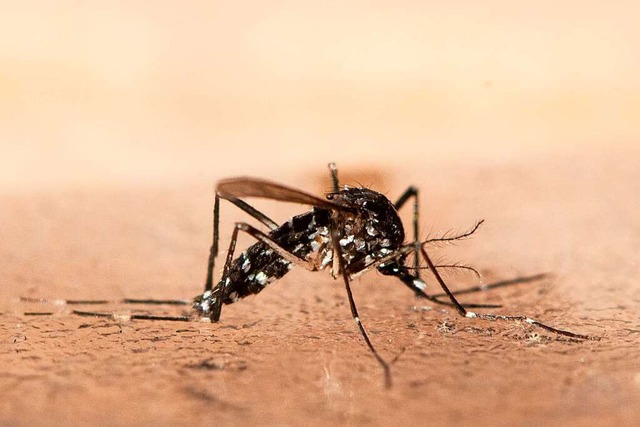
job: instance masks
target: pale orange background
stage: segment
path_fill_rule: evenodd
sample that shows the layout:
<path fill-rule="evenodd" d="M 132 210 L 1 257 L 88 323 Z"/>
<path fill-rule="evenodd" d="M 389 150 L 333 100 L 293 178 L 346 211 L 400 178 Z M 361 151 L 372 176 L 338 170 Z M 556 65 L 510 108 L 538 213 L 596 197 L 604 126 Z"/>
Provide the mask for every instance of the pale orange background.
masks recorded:
<path fill-rule="evenodd" d="M 639 215 L 640 59 L 640 2 L 614 1 L 327 2 L 4 1 L 0 0 L 0 377 L 0 425 L 426 425 L 640 425 L 640 317 Z M 548 273 L 542 280 L 460 297 L 466 302 L 500 304 L 499 313 L 530 316 L 555 327 L 603 338 L 599 341 L 575 341 L 513 323 L 463 319 L 449 308 L 425 306 L 395 280 L 370 271 L 352 282 L 362 320 L 381 356 L 392 362 L 394 389 L 382 390 L 382 372 L 355 329 L 342 282 L 298 268 L 257 296 L 224 308 L 222 324 L 127 321 L 72 316 L 73 306 L 21 303 L 17 296 L 54 299 L 190 298 L 202 292 L 210 244 L 214 182 L 227 175 L 252 174 L 319 193 L 329 185 L 326 162 L 337 161 L 343 182 L 359 181 L 396 199 L 409 183 L 421 188 L 420 239 L 466 231 L 477 219 L 487 219 L 475 237 L 453 248 L 428 247 L 435 261 L 477 266 L 486 283 Z M 309 208 L 260 200 L 250 202 L 278 222 Z M 231 206 L 222 206 L 221 248 L 227 250 L 234 220 L 258 223 Z M 449 273 L 445 279 L 455 291 L 478 283 L 475 276 Z M 182 309 L 134 306 L 133 313 L 178 314 Z M 116 305 L 79 307 L 111 314 L 128 310 Z M 427 272 L 428 292 L 440 292 Z M 409 231 L 411 208 L 401 211 Z"/>
<path fill-rule="evenodd" d="M 425 166 L 435 161 L 505 161 L 521 156 L 545 156 L 589 150 L 634 147 L 640 134 L 640 3 L 633 1 L 553 1 L 521 2 L 491 0 L 458 2 L 290 1 L 251 2 L 87 1 L 2 1 L 0 11 L 0 191 L 9 192 L 55 187 L 97 186 L 193 180 L 213 181 L 223 175 L 243 173 L 281 177 L 289 170 L 323 169 L 329 159 L 348 165 Z"/>

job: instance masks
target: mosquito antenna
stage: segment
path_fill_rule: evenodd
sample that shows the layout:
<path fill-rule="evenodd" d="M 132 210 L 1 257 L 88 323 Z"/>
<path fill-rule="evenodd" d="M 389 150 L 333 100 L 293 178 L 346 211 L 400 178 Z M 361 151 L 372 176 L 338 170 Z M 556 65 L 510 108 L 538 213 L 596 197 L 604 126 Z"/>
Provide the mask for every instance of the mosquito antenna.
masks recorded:
<path fill-rule="evenodd" d="M 21 302 L 60 306 L 68 306 L 89 305 L 89 306 L 117 304 L 140 305 L 152 305 L 189 306 L 194 303 L 190 300 L 182 300 L 178 299 L 174 300 L 138 299 L 127 298 L 118 300 L 87 300 L 59 299 L 51 300 L 40 298 L 20 297 L 19 300 Z M 71 314 L 87 317 L 97 317 L 117 319 L 136 320 L 156 320 L 179 321 L 189 321 L 193 319 L 188 316 L 151 315 L 143 314 L 120 315 L 112 313 L 108 313 L 92 312 L 80 310 L 71 310 Z M 29 311 L 24 313 L 25 316 L 37 316 L 54 315 L 54 312 L 33 312 Z"/>
<path fill-rule="evenodd" d="M 427 239 L 426 241 L 422 242 L 422 246 L 423 245 L 434 243 L 444 243 L 451 242 L 469 237 L 477 231 L 480 226 L 484 223 L 484 219 L 475 223 L 475 224 L 469 231 L 459 234 L 451 236 L 445 236 L 438 238 Z"/>

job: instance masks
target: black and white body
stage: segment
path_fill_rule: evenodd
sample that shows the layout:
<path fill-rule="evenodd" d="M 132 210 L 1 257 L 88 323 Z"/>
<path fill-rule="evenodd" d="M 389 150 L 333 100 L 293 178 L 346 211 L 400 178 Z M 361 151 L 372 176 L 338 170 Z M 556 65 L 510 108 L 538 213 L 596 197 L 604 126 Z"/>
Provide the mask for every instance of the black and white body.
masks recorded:
<path fill-rule="evenodd" d="M 280 226 L 270 231 L 267 235 L 273 242 L 296 258 L 309 269 L 315 271 L 329 269 L 335 279 L 341 274 L 340 267 L 351 278 L 378 264 L 390 254 L 397 252 L 404 242 L 404 229 L 395 207 L 384 195 L 368 189 L 344 186 L 339 191 L 328 195 L 339 206 L 350 208 L 356 212 L 334 211 L 315 206 L 311 211 L 295 216 Z M 221 278 L 216 287 L 199 297 L 195 306 L 203 316 L 210 316 L 217 300 L 221 299 L 223 304 L 229 304 L 247 296 L 261 292 L 270 283 L 281 278 L 296 265 L 279 254 L 275 248 L 261 241 L 252 245 L 233 260 L 225 277 Z M 336 262 L 335 245 L 339 245 L 342 263 Z M 334 237 L 333 228 L 339 231 Z"/>
<path fill-rule="evenodd" d="M 390 385 L 391 377 L 388 365 L 374 348 L 360 319 L 350 286 L 351 278 L 374 268 L 384 275 L 396 277 L 417 296 L 439 304 L 451 306 L 463 317 L 488 320 L 519 321 L 561 335 L 579 339 L 595 339 L 588 336 L 554 328 L 525 316 L 511 316 L 471 312 L 467 308 L 490 308 L 496 305 L 467 304 L 463 307 L 446 285 L 439 272 L 443 268 L 470 268 L 457 265 L 434 265 L 425 249 L 428 243 L 452 241 L 467 237 L 474 233 L 483 221 L 478 222 L 470 231 L 459 235 L 421 241 L 419 237 L 419 214 L 418 189 L 410 186 L 393 204 L 386 196 L 371 189 L 340 186 L 336 166 L 330 163 L 333 190 L 323 198 L 266 180 L 246 177 L 225 179 L 217 183 L 213 212 L 213 242 L 210 252 L 204 293 L 191 301 L 179 300 L 128 299 L 121 301 L 130 304 L 155 304 L 192 305 L 197 316 L 209 318 L 213 322 L 219 321 L 223 304 L 232 304 L 247 296 L 260 293 L 272 282 L 281 278 L 296 266 L 312 271 L 329 270 L 335 279 L 341 278 L 344 283 L 352 315 L 365 342 L 384 370 L 386 385 Z M 235 223 L 221 276 L 214 287 L 213 271 L 218 253 L 220 200 L 227 200 L 270 229 L 266 233 L 245 222 Z M 252 197 L 263 198 L 312 206 L 308 212 L 295 216 L 283 224 L 278 224 L 243 200 Z M 407 242 L 404 226 L 397 212 L 412 198 L 413 204 L 412 238 Z M 426 293 L 426 283 L 420 276 L 421 269 L 426 269 L 432 274 L 444 292 L 438 295 Z M 145 314 L 131 314 L 130 319 L 174 321 L 191 321 L 193 316 L 157 316 Z M 238 234 L 241 230 L 258 241 L 236 256 L 235 251 Z M 76 315 L 107 317 L 111 314 L 72 310 Z M 106 303 L 107 301 L 65 301 L 69 304 Z M 413 256 L 413 265 L 406 265 L 409 255 Z M 501 283 L 524 282 L 528 278 Z M 474 290 L 492 288 L 488 285 Z M 426 264 L 425 268 L 420 266 L 422 259 Z"/>
<path fill-rule="evenodd" d="M 231 304 L 247 296 L 261 292 L 272 282 L 281 278 L 296 265 L 314 271 L 329 269 L 334 278 L 343 278 L 352 315 L 369 349 L 384 369 L 386 384 L 390 386 L 390 372 L 387 364 L 374 348 L 361 322 L 350 287 L 350 279 L 372 268 L 377 268 L 382 274 L 396 277 L 419 297 L 441 304 L 452 306 L 463 317 L 493 320 L 522 321 L 560 335 L 583 339 L 590 337 L 554 328 L 525 316 L 511 316 L 475 313 L 465 309 L 473 307 L 496 307 L 491 305 L 469 304 L 463 307 L 448 288 L 439 273 L 437 268 L 458 266 L 435 266 L 424 248 L 425 244 L 435 241 L 448 241 L 464 238 L 476 231 L 482 221 L 478 222 L 469 232 L 448 238 L 420 241 L 418 222 L 419 217 L 418 190 L 410 186 L 394 204 L 385 195 L 366 188 L 339 186 L 336 165 L 329 164 L 334 188 L 324 199 L 299 190 L 257 178 L 233 178 L 220 181 L 217 186 L 214 207 L 214 232 L 204 293 L 194 299 L 193 306 L 199 315 L 210 318 L 214 322 L 219 320 L 223 304 Z M 220 280 L 213 287 L 213 272 L 218 250 L 219 207 L 221 198 L 227 200 L 271 229 L 265 233 L 247 223 L 236 223 Z M 247 197 L 259 197 L 281 201 L 311 205 L 312 209 L 279 225 L 241 199 Z M 420 263 L 422 258 L 450 301 L 445 301 L 426 293 L 426 283 L 420 276 Z M 405 230 L 397 211 L 413 198 L 413 240 L 405 242 Z M 257 242 L 234 258 L 237 235 L 241 230 L 255 238 Z M 405 266 L 408 254 L 413 254 L 414 262 L 412 267 Z"/>

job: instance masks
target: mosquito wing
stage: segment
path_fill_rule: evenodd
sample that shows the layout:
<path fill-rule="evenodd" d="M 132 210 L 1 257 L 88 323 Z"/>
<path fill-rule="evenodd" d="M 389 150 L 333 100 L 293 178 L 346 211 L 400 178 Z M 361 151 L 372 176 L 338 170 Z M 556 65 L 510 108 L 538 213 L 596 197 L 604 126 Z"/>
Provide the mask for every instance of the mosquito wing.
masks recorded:
<path fill-rule="evenodd" d="M 224 179 L 218 182 L 216 189 L 223 197 L 230 196 L 235 198 L 250 197 L 265 198 L 279 201 L 304 204 L 332 210 L 354 212 L 354 209 L 349 207 L 340 205 L 325 199 L 320 198 L 306 192 L 259 178 L 242 177 Z"/>

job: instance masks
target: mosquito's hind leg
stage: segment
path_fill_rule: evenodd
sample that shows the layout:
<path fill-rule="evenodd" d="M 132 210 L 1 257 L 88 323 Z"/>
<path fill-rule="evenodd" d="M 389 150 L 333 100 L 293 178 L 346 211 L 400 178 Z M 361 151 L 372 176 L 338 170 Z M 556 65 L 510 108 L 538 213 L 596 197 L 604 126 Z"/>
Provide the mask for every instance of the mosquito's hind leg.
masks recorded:
<path fill-rule="evenodd" d="M 165 305 L 184 306 L 193 304 L 191 300 L 175 300 L 169 299 L 165 300 L 151 299 L 135 299 L 127 298 L 116 300 L 106 300 L 92 299 L 86 300 L 64 299 L 59 299 L 51 300 L 42 298 L 20 297 L 20 302 L 37 303 L 41 304 L 62 305 L 96 305 L 119 304 L 130 304 L 153 305 Z"/>
<path fill-rule="evenodd" d="M 511 316 L 492 314 L 477 313 L 466 310 L 457 300 L 452 292 L 448 288 L 424 248 L 421 248 L 421 252 L 431 271 L 445 293 L 449 298 L 457 312 L 462 316 L 468 318 L 476 318 L 495 321 L 500 320 L 520 322 L 524 322 L 559 335 L 565 336 L 578 339 L 594 340 L 599 338 L 559 329 L 549 326 L 527 316 Z"/>
<path fill-rule="evenodd" d="M 72 310 L 72 313 L 79 316 L 88 317 L 97 317 L 117 319 L 136 320 L 149 320 L 172 321 L 188 322 L 193 319 L 189 316 L 174 316 L 154 315 L 138 314 L 120 315 L 113 313 L 107 313 L 89 312 L 78 310 Z"/>
<path fill-rule="evenodd" d="M 98 305 L 120 304 L 137 305 L 160 305 L 183 306 L 189 306 L 194 303 L 190 300 L 172 300 L 138 299 L 102 300 L 85 300 L 63 299 L 50 300 L 41 298 L 21 297 L 20 300 L 22 302 L 61 306 Z M 70 312 L 75 315 L 91 317 L 125 318 L 130 319 L 155 320 L 186 321 L 190 320 L 190 316 L 164 316 L 141 314 L 133 314 L 121 316 L 114 313 L 106 313 L 78 310 L 75 309 Z M 54 312 L 25 312 L 24 315 L 30 316 L 43 315 L 54 315 Z"/>
<path fill-rule="evenodd" d="M 413 201 L 413 214 L 412 218 L 413 238 L 411 243 L 413 256 L 413 274 L 410 274 L 403 265 L 398 265 L 395 272 L 389 273 L 398 277 L 406 285 L 419 297 L 425 298 L 435 303 L 443 305 L 455 306 L 454 304 L 440 300 L 438 297 L 443 295 L 431 296 L 425 293 L 426 284 L 421 277 L 420 256 L 422 253 L 424 244 L 439 241 L 452 241 L 466 238 L 474 233 L 483 222 L 483 220 L 476 223 L 472 229 L 465 233 L 440 239 L 434 239 L 421 242 L 419 236 L 419 218 L 420 214 L 419 197 L 419 191 L 417 187 L 413 186 L 409 186 L 401 195 L 394 204 L 395 210 L 400 210 L 412 197 Z M 497 308 L 501 305 L 491 304 L 480 304 L 470 303 L 464 305 L 469 308 Z M 479 275 L 477 271 L 471 268 L 475 273 Z M 465 267 L 451 266 L 457 268 L 463 268 Z"/>

